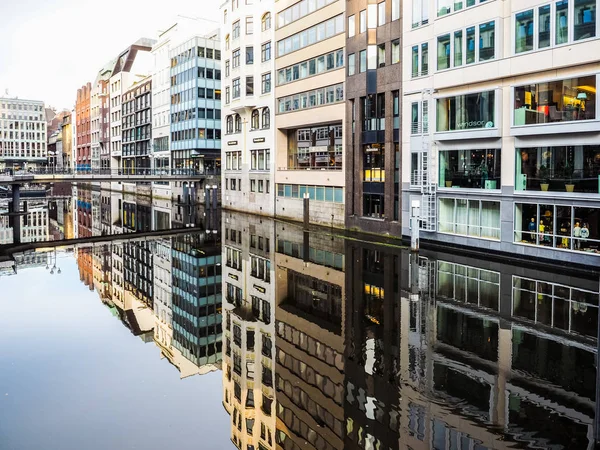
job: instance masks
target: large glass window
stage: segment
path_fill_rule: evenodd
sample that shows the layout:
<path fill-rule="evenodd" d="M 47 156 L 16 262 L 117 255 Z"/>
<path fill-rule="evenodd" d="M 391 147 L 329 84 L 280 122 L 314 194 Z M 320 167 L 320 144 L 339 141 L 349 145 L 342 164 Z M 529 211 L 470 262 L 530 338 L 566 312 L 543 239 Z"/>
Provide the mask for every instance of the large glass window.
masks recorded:
<path fill-rule="evenodd" d="M 340 49 L 326 54 L 318 56 L 309 60 L 298 63 L 278 70 L 278 85 L 282 85 L 322 73 L 340 68 L 344 66 L 344 50 Z"/>
<path fill-rule="evenodd" d="M 450 299 L 475 305 L 498 311 L 500 302 L 500 273 L 462 265 L 442 261 L 438 261 L 438 279 L 437 294 Z"/>
<path fill-rule="evenodd" d="M 420 46 L 416 45 L 412 47 L 412 77 L 424 76 L 428 74 L 428 43 L 422 43 Z M 399 49 L 398 51 L 398 62 L 399 60 Z M 398 46 L 399 48 L 399 41 Z"/>
<path fill-rule="evenodd" d="M 595 119 L 596 101 L 596 75 L 575 78 L 515 87 L 514 94 L 515 101 L 514 116 L 514 125 L 526 125 L 556 122 L 564 122 Z"/>
<path fill-rule="evenodd" d="M 593 145 L 587 146 L 579 145 L 573 146 L 539 147 L 517 149 L 516 155 L 517 161 L 516 165 L 515 188 L 517 190 L 567 192 L 583 192 L 593 194 L 600 194 L 600 145 Z"/>
<path fill-rule="evenodd" d="M 310 128 L 305 128 L 288 131 L 288 169 L 333 169 L 338 170 L 342 168 L 343 148 L 343 143 L 342 126 L 339 124 L 333 125 Z"/>
<path fill-rule="evenodd" d="M 344 101 L 343 83 L 336 85 L 330 86 L 312 91 L 304 92 L 297 94 L 284 97 L 278 99 L 278 111 L 280 114 L 298 110 L 312 108 L 340 102 Z"/>
<path fill-rule="evenodd" d="M 337 0 L 321 0 L 317 1 L 313 0 L 301 0 L 277 14 L 278 24 L 278 28 L 288 25 L 330 4 L 335 2 Z"/>
<path fill-rule="evenodd" d="M 590 38 L 596 36 L 596 0 L 575 0 L 574 5 L 574 34 L 573 38 L 575 41 Z"/>
<path fill-rule="evenodd" d="M 600 208 L 592 208 L 564 205 L 564 206 L 549 204 L 531 204 L 524 203 L 515 205 L 515 217 L 514 240 L 518 242 L 541 246 L 550 247 L 596 254 L 600 254 Z"/>
<path fill-rule="evenodd" d="M 437 0 L 437 16 L 440 17 L 463 9 L 469 7 L 485 2 L 487 0 Z M 424 4 L 428 2 L 423 1 Z"/>
<path fill-rule="evenodd" d="M 307 29 L 278 41 L 278 56 L 281 56 L 311 45 L 329 38 L 337 34 L 344 32 L 344 15 L 342 14 L 336 16 Z"/>
<path fill-rule="evenodd" d="M 439 231 L 441 232 L 500 240 L 500 203 L 480 200 L 472 200 L 449 198 L 439 198 Z"/>
<path fill-rule="evenodd" d="M 495 117 L 495 91 L 487 91 L 487 92 L 468 94 L 452 97 L 437 99 L 437 131 L 449 131 L 488 128 L 496 128 Z"/>
<path fill-rule="evenodd" d="M 487 189 L 500 189 L 501 177 L 501 149 L 479 149 L 475 150 L 439 150 L 439 187 Z"/>

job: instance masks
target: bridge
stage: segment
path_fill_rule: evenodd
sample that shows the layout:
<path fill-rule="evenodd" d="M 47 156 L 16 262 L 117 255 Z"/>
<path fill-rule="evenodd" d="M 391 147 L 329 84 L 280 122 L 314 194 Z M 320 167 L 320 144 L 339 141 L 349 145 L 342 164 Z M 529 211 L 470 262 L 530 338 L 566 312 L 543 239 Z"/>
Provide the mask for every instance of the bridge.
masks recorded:
<path fill-rule="evenodd" d="M 220 175 L 220 170 L 174 169 L 167 170 L 161 169 L 133 168 L 135 169 L 120 169 L 116 170 L 106 169 L 68 170 L 56 170 L 14 171 L 9 170 L 0 174 L 0 185 L 14 185 L 67 182 L 75 183 L 106 182 L 110 181 L 117 182 L 152 182 L 193 181 L 213 178 Z"/>

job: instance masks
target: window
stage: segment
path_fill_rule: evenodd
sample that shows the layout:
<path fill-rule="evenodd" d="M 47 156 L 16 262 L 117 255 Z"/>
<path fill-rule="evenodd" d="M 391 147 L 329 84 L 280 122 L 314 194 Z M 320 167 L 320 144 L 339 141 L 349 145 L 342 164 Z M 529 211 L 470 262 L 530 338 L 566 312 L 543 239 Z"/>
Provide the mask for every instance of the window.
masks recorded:
<path fill-rule="evenodd" d="M 367 26 L 367 17 L 366 10 L 362 10 L 359 14 L 359 33 L 363 33 L 366 32 Z"/>
<path fill-rule="evenodd" d="M 519 53 L 533 50 L 534 46 L 534 11 L 533 9 L 516 14 L 515 19 L 515 53 Z"/>
<path fill-rule="evenodd" d="M 234 40 L 239 38 L 240 36 L 240 24 L 239 20 L 235 22 L 234 22 L 232 26 L 232 39 Z"/>
<path fill-rule="evenodd" d="M 251 46 L 247 47 L 246 48 L 246 64 L 251 65 L 249 64 L 253 64 L 254 56 L 253 47 Z"/>
<path fill-rule="evenodd" d="M 428 43 L 423 43 L 420 45 L 416 45 L 412 47 L 411 57 L 412 61 L 412 78 L 428 75 Z"/>
<path fill-rule="evenodd" d="M 316 57 L 309 60 L 298 63 L 278 70 L 278 84 L 281 85 L 285 84 L 316 75 L 328 71 L 337 69 L 344 66 L 344 53 L 343 48 L 335 51 L 322 55 Z"/>
<path fill-rule="evenodd" d="M 525 125 L 566 122 L 595 119 L 596 95 L 596 85 L 597 79 L 596 75 L 588 76 L 515 87 L 514 92 L 515 105 L 514 110 L 514 125 Z"/>
<path fill-rule="evenodd" d="M 270 72 L 268 73 L 262 74 L 261 79 L 261 90 L 262 94 L 265 94 L 271 92 L 271 74 Z"/>
<path fill-rule="evenodd" d="M 225 49 L 228 50 L 230 49 L 230 38 L 229 33 L 227 36 L 226 34 L 225 41 Z"/>
<path fill-rule="evenodd" d="M 378 21 L 378 26 L 382 26 L 386 23 L 385 8 L 385 1 L 378 3 L 377 7 Z"/>
<path fill-rule="evenodd" d="M 339 187 L 312 186 L 281 184 L 277 184 L 277 197 L 294 198 L 303 198 L 303 194 L 305 193 L 309 194 L 310 200 L 317 201 L 322 201 L 338 203 L 343 203 L 343 188 Z"/>
<path fill-rule="evenodd" d="M 263 129 L 267 129 L 270 128 L 270 111 L 268 107 L 264 107 L 262 111 L 262 125 Z"/>
<path fill-rule="evenodd" d="M 490 60 L 495 58 L 495 22 L 491 21 L 477 26 L 470 27 L 465 30 L 458 30 L 451 34 L 439 36 L 437 40 L 437 69 L 442 70 L 482 61 Z M 464 34 L 467 39 L 462 39 Z"/>
<path fill-rule="evenodd" d="M 240 66 L 240 49 L 237 49 L 232 52 L 232 66 L 234 69 Z"/>
<path fill-rule="evenodd" d="M 264 62 L 269 61 L 271 58 L 271 43 L 270 41 L 261 45 L 261 61 Z"/>
<path fill-rule="evenodd" d="M 258 129 L 259 127 L 259 122 L 260 118 L 259 117 L 259 111 L 255 109 L 255 110 L 252 111 L 251 120 L 251 129 L 254 130 Z"/>
<path fill-rule="evenodd" d="M 353 76 L 356 72 L 356 68 L 355 53 L 352 53 L 348 55 L 348 76 Z"/>
<path fill-rule="evenodd" d="M 235 132 L 241 132 L 242 125 L 241 116 L 238 114 L 236 114 L 234 120 L 235 118 Z"/>
<path fill-rule="evenodd" d="M 232 81 L 233 99 L 239 98 L 241 94 L 240 89 L 240 78 L 237 78 Z"/>
<path fill-rule="evenodd" d="M 385 66 L 385 44 L 381 44 L 377 46 L 377 67 L 380 68 Z"/>
<path fill-rule="evenodd" d="M 356 15 L 352 15 L 348 17 L 348 36 L 349 38 L 355 36 L 356 31 L 355 16 Z"/>
<path fill-rule="evenodd" d="M 394 21 L 399 19 L 400 17 L 400 0 L 392 0 L 392 15 L 391 20 Z M 426 3 L 428 2 L 424 2 L 422 3 Z"/>
<path fill-rule="evenodd" d="M 226 119 L 226 129 L 228 134 L 234 133 L 233 132 L 233 117 L 230 115 L 228 115 Z"/>
<path fill-rule="evenodd" d="M 280 114 L 298 110 L 306 109 L 344 101 L 343 83 L 340 84 L 329 86 L 311 91 L 304 92 L 284 97 L 278 99 L 278 111 Z"/>
<path fill-rule="evenodd" d="M 400 62 L 400 43 L 399 39 L 397 39 L 391 42 L 391 62 L 392 64 L 396 64 Z"/>
<path fill-rule="evenodd" d="M 500 149 L 471 149 L 467 150 L 440 150 L 439 155 L 439 187 L 445 187 L 479 189 L 500 189 L 501 177 L 501 153 Z"/>
<path fill-rule="evenodd" d="M 437 0 L 438 11 L 437 14 L 438 17 L 442 16 L 458 11 L 462 10 L 464 4 L 464 7 L 470 7 L 484 2 L 488 0 L 463 0 L 459 1 L 453 0 Z"/>
<path fill-rule="evenodd" d="M 252 192 L 256 192 L 256 180 L 254 179 L 250 179 L 250 191 Z"/>
<path fill-rule="evenodd" d="M 366 71 L 367 67 L 367 54 L 366 50 L 361 50 L 359 54 L 359 72 L 362 73 Z"/>
<path fill-rule="evenodd" d="M 600 208 L 583 207 L 575 205 L 536 204 L 516 203 L 515 208 L 514 240 L 516 242 L 575 251 L 581 251 L 591 254 L 600 255 Z"/>
<path fill-rule="evenodd" d="M 342 152 L 342 126 L 337 124 L 317 127 L 296 129 L 288 131 L 288 169 L 341 169 L 343 157 Z"/>
<path fill-rule="evenodd" d="M 515 176 L 515 190 L 561 192 L 573 192 L 586 193 L 587 197 L 600 195 L 600 145 L 571 145 L 569 146 L 537 147 L 517 149 L 517 160 Z"/>
<path fill-rule="evenodd" d="M 261 29 L 263 32 L 269 30 L 271 27 L 271 14 L 267 12 L 268 13 L 264 14 L 261 20 Z"/>
<path fill-rule="evenodd" d="M 225 99 L 226 104 L 229 104 L 231 100 L 230 87 L 228 86 L 226 86 L 225 90 L 226 94 Z"/>
<path fill-rule="evenodd" d="M 295 3 L 278 14 L 278 27 L 280 28 L 290 24 L 315 11 L 335 2 L 336 0 L 302 0 Z"/>
<path fill-rule="evenodd" d="M 448 198 L 439 198 L 439 231 L 446 233 L 456 234 L 479 238 L 484 238 L 500 240 L 500 203 L 480 200 L 472 200 Z"/>
<path fill-rule="evenodd" d="M 414 102 L 411 105 L 411 135 L 426 134 L 429 132 L 428 121 L 428 101 L 424 101 Z"/>
<path fill-rule="evenodd" d="M 493 128 L 497 126 L 495 122 L 495 91 L 487 91 L 485 92 L 461 95 L 447 98 L 437 99 L 437 132 L 444 131 L 466 130 L 488 128 Z"/>
<path fill-rule="evenodd" d="M 260 150 L 251 150 L 251 170 L 270 171 L 270 149 L 262 149 Z"/>
<path fill-rule="evenodd" d="M 223 22 L 226 23 L 227 21 L 227 11 L 225 8 L 223 15 Z"/>
<path fill-rule="evenodd" d="M 229 77 L 230 75 L 230 60 L 226 60 L 225 63 L 225 77 Z"/>
<path fill-rule="evenodd" d="M 277 46 L 278 56 L 282 56 L 330 38 L 333 36 L 344 32 L 344 14 L 336 16 L 300 32 L 278 41 Z"/>
<path fill-rule="evenodd" d="M 248 96 L 252 96 L 254 93 L 254 81 L 253 76 L 247 76 L 246 79 L 246 95 Z"/>
<path fill-rule="evenodd" d="M 252 35 L 253 33 L 253 18 L 252 16 L 248 16 L 245 20 L 246 31 L 246 35 Z"/>
<path fill-rule="evenodd" d="M 428 16 L 428 10 L 429 2 L 421 0 L 411 0 L 412 4 L 412 28 L 416 28 L 420 26 L 425 25 L 429 23 Z M 399 19 L 400 13 L 400 0 L 392 0 L 392 20 L 396 20 Z"/>

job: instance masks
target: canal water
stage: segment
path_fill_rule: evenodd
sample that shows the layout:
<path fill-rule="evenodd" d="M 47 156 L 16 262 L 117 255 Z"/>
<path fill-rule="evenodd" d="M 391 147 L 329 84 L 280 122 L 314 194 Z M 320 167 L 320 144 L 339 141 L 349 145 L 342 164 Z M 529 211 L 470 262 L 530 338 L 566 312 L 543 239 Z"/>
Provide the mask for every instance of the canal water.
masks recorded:
<path fill-rule="evenodd" d="M 5 239 L 0 248 L 0 449 L 291 449 L 442 449 L 471 450 L 519 448 L 595 449 L 596 421 L 596 368 L 599 292 L 597 269 L 539 268 L 536 264 L 472 258 L 458 250 L 409 252 L 406 248 L 340 234 L 329 229 L 304 231 L 301 226 L 260 217 L 131 196 L 127 197 L 80 187 L 75 198 L 29 205 L 42 211 L 26 227 L 22 246 Z M 48 243 L 26 243 L 35 237 Z M 77 245 L 63 242 L 78 237 Z"/>

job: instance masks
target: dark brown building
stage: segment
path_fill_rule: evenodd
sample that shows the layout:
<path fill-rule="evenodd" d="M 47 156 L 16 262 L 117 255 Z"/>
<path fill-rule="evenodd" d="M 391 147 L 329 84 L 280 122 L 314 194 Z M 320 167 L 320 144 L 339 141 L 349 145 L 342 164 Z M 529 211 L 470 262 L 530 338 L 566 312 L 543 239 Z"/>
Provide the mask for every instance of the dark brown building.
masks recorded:
<path fill-rule="evenodd" d="M 91 87 L 91 83 L 88 83 L 77 90 L 76 111 L 76 126 L 77 138 L 76 163 L 79 170 L 87 170 L 91 168 L 91 120 L 90 111 Z"/>
<path fill-rule="evenodd" d="M 402 89 L 401 37 L 402 33 L 401 0 L 387 0 L 377 3 L 370 0 L 347 1 L 346 14 L 348 37 L 346 44 L 347 60 L 346 93 L 346 122 L 351 132 L 346 134 L 346 226 L 372 232 L 401 236 L 401 207 L 400 186 L 401 166 L 400 139 L 401 135 L 400 104 Z"/>

